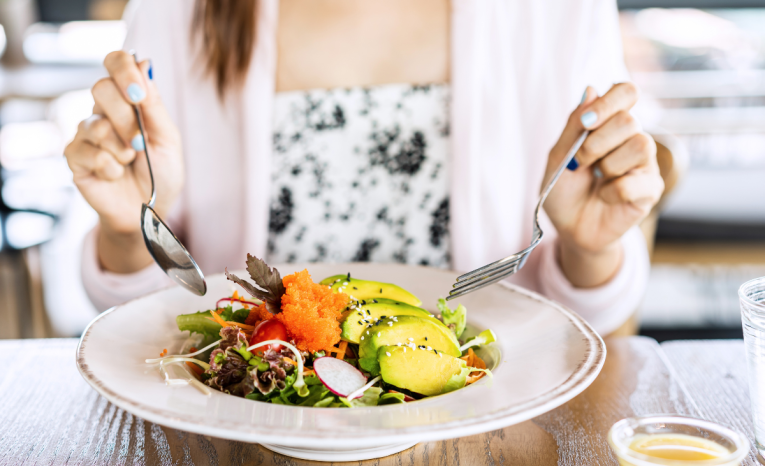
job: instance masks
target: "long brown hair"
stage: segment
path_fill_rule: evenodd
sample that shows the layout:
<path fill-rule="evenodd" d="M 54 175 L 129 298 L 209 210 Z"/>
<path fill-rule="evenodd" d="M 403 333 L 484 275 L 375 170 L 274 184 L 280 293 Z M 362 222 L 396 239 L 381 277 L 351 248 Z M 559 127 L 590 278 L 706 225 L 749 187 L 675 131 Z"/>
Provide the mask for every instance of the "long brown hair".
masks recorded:
<path fill-rule="evenodd" d="M 193 22 L 193 31 L 201 35 L 203 59 L 205 64 L 206 70 L 214 79 L 219 96 L 222 97 L 229 88 L 240 85 L 247 73 L 250 64 L 256 33 L 256 0 L 197 0 Z"/>

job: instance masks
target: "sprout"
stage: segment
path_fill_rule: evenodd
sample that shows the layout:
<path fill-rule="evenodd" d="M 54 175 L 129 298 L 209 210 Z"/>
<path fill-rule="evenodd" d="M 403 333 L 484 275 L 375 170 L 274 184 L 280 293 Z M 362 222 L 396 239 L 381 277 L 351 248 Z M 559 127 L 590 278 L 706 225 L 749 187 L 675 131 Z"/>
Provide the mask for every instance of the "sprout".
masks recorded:
<path fill-rule="evenodd" d="M 346 398 L 349 402 L 355 398 L 358 398 L 362 396 L 365 391 L 370 388 L 381 379 L 381 376 L 377 376 L 365 385 L 348 395 Z"/>
<path fill-rule="evenodd" d="M 201 354 L 213 347 L 219 345 L 222 340 L 219 340 L 195 352 L 181 355 L 170 355 L 163 357 L 152 359 L 146 359 L 145 362 L 151 364 L 158 363 L 162 361 L 167 360 L 171 358 L 190 358 L 197 355 Z"/>

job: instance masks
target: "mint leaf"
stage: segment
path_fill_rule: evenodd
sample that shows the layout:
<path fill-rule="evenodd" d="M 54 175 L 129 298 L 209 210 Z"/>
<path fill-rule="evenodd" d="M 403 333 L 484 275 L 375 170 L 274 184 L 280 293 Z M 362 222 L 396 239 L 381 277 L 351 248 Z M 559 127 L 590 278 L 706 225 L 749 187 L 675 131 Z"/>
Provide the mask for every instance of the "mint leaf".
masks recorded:
<path fill-rule="evenodd" d="M 226 277 L 241 286 L 252 296 L 262 301 L 266 304 L 266 309 L 272 314 L 278 314 L 281 310 L 281 299 L 286 290 L 283 284 L 282 279 L 277 269 L 269 267 L 264 261 L 254 256 L 248 254 L 246 263 L 248 272 L 255 285 L 251 283 L 225 271 Z"/>

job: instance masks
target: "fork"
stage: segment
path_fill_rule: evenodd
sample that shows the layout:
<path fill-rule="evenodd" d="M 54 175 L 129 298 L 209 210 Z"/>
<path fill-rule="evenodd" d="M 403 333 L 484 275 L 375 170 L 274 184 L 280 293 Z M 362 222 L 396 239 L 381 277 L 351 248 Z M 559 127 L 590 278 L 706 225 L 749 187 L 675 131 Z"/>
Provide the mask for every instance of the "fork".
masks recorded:
<path fill-rule="evenodd" d="M 517 253 L 481 267 L 458 277 L 446 300 L 451 300 L 497 282 L 515 273 L 522 268 L 531 252 L 538 246 L 544 234 L 539 223 L 539 212 L 546 199 L 559 178 L 574 157 L 588 135 L 590 131 L 584 131 L 575 142 L 557 169 L 553 176 L 548 182 L 541 194 L 535 210 L 532 240 L 528 247 Z"/>

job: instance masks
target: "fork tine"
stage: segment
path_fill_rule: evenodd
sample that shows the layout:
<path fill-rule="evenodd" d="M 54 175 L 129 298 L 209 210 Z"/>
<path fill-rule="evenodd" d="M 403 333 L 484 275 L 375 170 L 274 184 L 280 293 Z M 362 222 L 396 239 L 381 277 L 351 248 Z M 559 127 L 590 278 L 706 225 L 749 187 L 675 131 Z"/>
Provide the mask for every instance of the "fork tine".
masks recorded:
<path fill-rule="evenodd" d="M 509 256 L 486 265 L 472 271 L 464 274 L 458 277 L 455 281 L 460 282 L 465 281 L 473 278 L 479 275 L 490 273 L 494 270 L 506 266 L 508 263 L 517 261 L 518 258 L 522 255 L 523 251 L 519 252 L 519 253 Z"/>
<path fill-rule="evenodd" d="M 544 233 L 540 230 L 538 235 L 535 236 L 531 244 L 525 249 L 515 254 L 502 259 L 459 276 L 456 280 L 457 283 L 469 280 L 479 275 L 484 276 L 494 273 L 500 270 L 504 270 L 511 262 L 515 262 L 520 259 L 525 262 L 525 258 L 530 254 L 541 241 Z"/>
<path fill-rule="evenodd" d="M 492 278 L 486 278 L 470 285 L 452 290 L 449 295 L 445 299 L 448 301 L 490 285 L 495 283 L 515 273 L 514 268 L 501 274 L 492 275 Z"/>
<path fill-rule="evenodd" d="M 511 261 L 504 264 L 500 267 L 497 267 L 482 274 L 474 276 L 471 278 L 460 281 L 459 278 L 453 286 L 453 288 L 461 288 L 492 276 L 499 273 L 502 273 L 508 270 L 519 268 L 518 264 L 523 263 L 525 255 L 523 256 L 517 257 Z"/>

